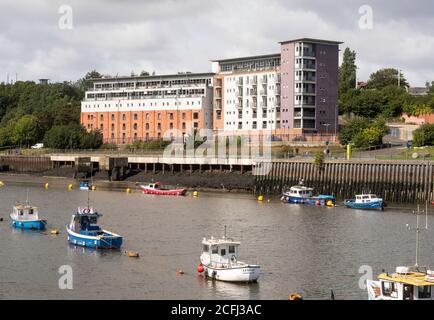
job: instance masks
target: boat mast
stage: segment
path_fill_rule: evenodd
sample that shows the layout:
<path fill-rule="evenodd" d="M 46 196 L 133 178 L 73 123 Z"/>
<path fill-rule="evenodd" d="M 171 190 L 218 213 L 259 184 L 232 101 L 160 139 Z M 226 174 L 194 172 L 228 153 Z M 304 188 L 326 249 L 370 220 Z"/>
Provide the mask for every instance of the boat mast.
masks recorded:
<path fill-rule="evenodd" d="M 418 207 L 417 212 L 413 211 L 414 214 L 416 214 L 416 228 L 414 229 L 416 232 L 416 242 L 415 265 L 413 266 L 417 267 L 419 266 L 418 262 L 419 258 L 419 249 L 420 231 L 423 230 L 427 230 L 428 228 L 427 219 L 427 202 L 426 205 L 426 210 L 425 210 L 421 211 L 420 212 L 420 208 L 419 204 Z M 425 211 L 426 219 L 425 218 L 426 222 L 425 227 L 421 228 L 419 224 L 419 217 L 420 213 L 422 213 Z M 408 230 L 412 230 L 413 229 L 409 227 L 408 223 L 407 226 Z"/>

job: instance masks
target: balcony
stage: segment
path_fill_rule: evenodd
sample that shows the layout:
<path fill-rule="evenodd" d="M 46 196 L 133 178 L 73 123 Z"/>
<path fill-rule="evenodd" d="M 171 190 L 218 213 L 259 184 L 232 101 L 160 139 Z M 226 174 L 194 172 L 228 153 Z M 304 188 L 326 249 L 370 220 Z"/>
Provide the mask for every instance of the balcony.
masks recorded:
<path fill-rule="evenodd" d="M 275 80 L 276 84 L 281 82 L 281 75 L 277 75 L 276 82 Z"/>
<path fill-rule="evenodd" d="M 267 95 L 267 91 L 268 90 L 264 89 L 260 91 L 260 95 L 265 96 Z"/>
<path fill-rule="evenodd" d="M 238 113 L 238 119 L 242 119 L 243 117 L 242 113 Z"/>
<path fill-rule="evenodd" d="M 253 77 L 251 81 L 252 86 L 253 85 L 256 85 L 257 83 L 257 77 Z"/>
<path fill-rule="evenodd" d="M 239 80 L 238 78 L 236 82 L 238 86 L 242 86 L 243 84 L 243 78 L 239 78 Z"/>
<path fill-rule="evenodd" d="M 243 90 L 241 89 L 242 90 L 238 90 L 237 95 L 237 97 L 242 97 L 243 95 Z"/>
<path fill-rule="evenodd" d="M 263 84 L 267 84 L 268 82 L 268 77 L 267 76 L 263 76 L 261 79 L 261 83 Z"/>
<path fill-rule="evenodd" d="M 253 108 L 257 108 L 257 102 L 255 99 L 252 103 L 251 107 Z"/>
<path fill-rule="evenodd" d="M 242 109 L 243 106 L 242 101 L 238 101 L 236 104 L 236 108 L 241 109 Z"/>
<path fill-rule="evenodd" d="M 218 79 L 217 80 L 215 86 L 217 88 L 221 88 L 222 86 L 222 80 Z"/>
<path fill-rule="evenodd" d="M 251 92 L 251 96 L 257 96 L 257 90 L 256 89 L 252 89 Z"/>

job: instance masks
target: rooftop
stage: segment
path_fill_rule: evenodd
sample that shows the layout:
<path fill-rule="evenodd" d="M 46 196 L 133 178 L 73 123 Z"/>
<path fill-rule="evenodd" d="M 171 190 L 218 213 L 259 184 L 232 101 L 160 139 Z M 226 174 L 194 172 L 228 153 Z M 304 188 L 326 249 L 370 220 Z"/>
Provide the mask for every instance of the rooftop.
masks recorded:
<path fill-rule="evenodd" d="M 93 78 L 88 80 L 90 80 L 96 82 L 100 82 L 126 80 L 156 80 L 174 78 L 196 78 L 209 77 L 213 77 L 214 73 L 193 73 L 188 72 L 184 73 L 170 74 L 160 75 L 156 75 L 134 76 L 119 76 L 113 77 Z"/>
<path fill-rule="evenodd" d="M 408 284 L 416 286 L 425 286 L 430 285 L 428 286 L 434 285 L 434 282 L 426 280 L 425 275 L 426 277 L 426 274 L 421 272 L 412 272 L 405 275 L 396 273 L 391 274 L 391 275 L 383 273 L 378 276 L 379 279 L 395 282 Z"/>
<path fill-rule="evenodd" d="M 339 41 L 325 40 L 321 39 L 305 38 L 299 38 L 297 39 L 289 40 L 278 42 L 281 44 L 291 43 L 295 42 L 299 42 L 316 43 L 325 44 L 338 45 L 344 43 Z"/>
<path fill-rule="evenodd" d="M 276 53 L 274 54 L 259 55 L 253 56 L 249 56 L 233 58 L 221 59 L 215 60 L 211 60 L 211 62 L 233 62 L 245 60 L 255 60 L 271 58 L 280 58 L 280 53 Z"/>

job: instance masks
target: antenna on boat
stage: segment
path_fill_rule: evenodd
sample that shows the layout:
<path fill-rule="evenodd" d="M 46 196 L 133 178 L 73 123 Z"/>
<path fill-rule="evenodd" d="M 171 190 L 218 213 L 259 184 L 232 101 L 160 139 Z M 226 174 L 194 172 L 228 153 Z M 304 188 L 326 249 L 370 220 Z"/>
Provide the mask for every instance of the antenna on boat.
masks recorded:
<path fill-rule="evenodd" d="M 29 190 L 27 187 L 26 192 L 26 205 L 29 205 Z"/>
<path fill-rule="evenodd" d="M 226 224 L 224 227 L 224 238 L 226 238 Z"/>
<path fill-rule="evenodd" d="M 416 232 L 416 248 L 415 267 L 418 267 L 419 249 L 419 234 L 421 230 L 426 230 L 428 229 L 427 222 L 427 211 L 428 210 L 420 211 L 420 207 L 418 204 L 417 211 L 416 213 L 413 209 L 413 214 L 416 214 L 416 228 L 411 228 L 408 224 L 406 225 L 409 231 L 410 230 L 415 230 Z M 426 224 L 424 228 L 421 228 L 419 224 L 419 217 L 420 213 L 422 213 L 425 211 L 426 217 Z"/>

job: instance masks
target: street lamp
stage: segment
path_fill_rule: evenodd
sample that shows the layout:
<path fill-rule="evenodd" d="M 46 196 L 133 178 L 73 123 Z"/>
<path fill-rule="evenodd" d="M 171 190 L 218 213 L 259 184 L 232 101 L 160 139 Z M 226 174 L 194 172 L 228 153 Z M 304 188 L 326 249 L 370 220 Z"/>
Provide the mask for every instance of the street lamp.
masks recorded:
<path fill-rule="evenodd" d="M 326 139 L 327 137 L 326 146 L 326 152 L 328 156 L 329 153 L 329 143 L 328 138 L 329 140 L 328 135 L 328 129 L 331 124 L 329 123 L 323 123 L 322 125 L 326 127 Z"/>

